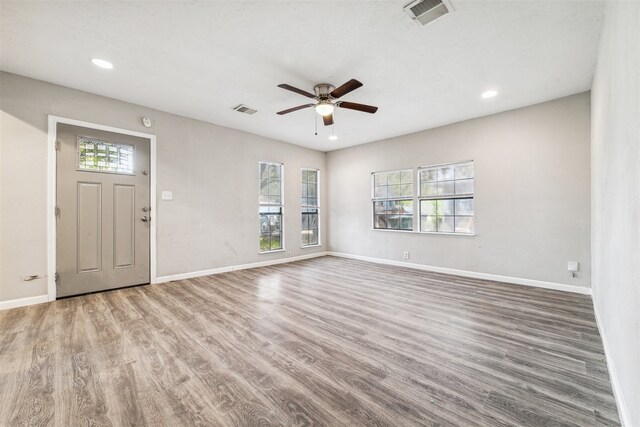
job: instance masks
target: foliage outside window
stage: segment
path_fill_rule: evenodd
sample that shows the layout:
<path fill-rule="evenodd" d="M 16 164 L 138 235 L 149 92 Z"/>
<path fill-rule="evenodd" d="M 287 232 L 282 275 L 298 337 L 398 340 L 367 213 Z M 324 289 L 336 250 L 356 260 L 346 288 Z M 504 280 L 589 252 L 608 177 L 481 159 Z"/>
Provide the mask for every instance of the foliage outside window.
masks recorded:
<path fill-rule="evenodd" d="M 77 142 L 78 156 L 78 170 L 96 172 L 101 172 L 127 174 L 133 174 L 133 165 L 134 145 L 114 143 L 90 137 L 78 136 Z"/>
<path fill-rule="evenodd" d="M 420 189 L 419 193 L 420 231 L 427 232 L 474 234 L 474 172 L 473 161 L 460 163 L 423 167 L 418 170 Z"/>
<path fill-rule="evenodd" d="M 301 196 L 301 243 L 302 247 L 313 246 L 319 245 L 319 171 L 315 169 L 302 168 Z"/>
<path fill-rule="evenodd" d="M 373 221 L 374 229 L 381 229 L 411 231 L 413 230 L 413 210 L 414 204 L 413 199 L 414 195 L 413 188 L 413 173 L 412 169 L 394 171 L 373 173 L 372 178 L 373 192 L 372 196 L 373 210 Z"/>
<path fill-rule="evenodd" d="M 259 207 L 260 229 L 259 242 L 260 240 L 260 252 L 265 252 L 283 249 L 283 165 L 279 163 L 267 162 L 259 162 Z"/>

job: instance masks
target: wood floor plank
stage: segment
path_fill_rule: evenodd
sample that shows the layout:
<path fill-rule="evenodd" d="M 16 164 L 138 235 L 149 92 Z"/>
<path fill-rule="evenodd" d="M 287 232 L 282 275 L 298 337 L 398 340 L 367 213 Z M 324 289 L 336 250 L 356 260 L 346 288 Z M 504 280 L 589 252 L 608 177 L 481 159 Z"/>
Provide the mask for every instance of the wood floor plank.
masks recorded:
<path fill-rule="evenodd" d="M 611 426 L 620 425 L 590 298 L 568 293 L 329 257 L 94 294 L 0 312 L 0 425 L 264 426 L 273 425 L 377 426 L 444 425 L 477 426 Z"/>

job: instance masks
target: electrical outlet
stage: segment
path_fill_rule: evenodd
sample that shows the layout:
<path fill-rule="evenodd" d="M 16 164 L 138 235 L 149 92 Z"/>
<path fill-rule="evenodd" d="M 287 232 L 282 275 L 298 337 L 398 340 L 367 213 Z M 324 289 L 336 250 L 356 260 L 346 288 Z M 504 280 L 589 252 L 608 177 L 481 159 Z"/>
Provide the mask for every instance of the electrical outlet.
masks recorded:
<path fill-rule="evenodd" d="M 286 253 L 287 257 L 291 257 L 291 251 L 287 251 Z"/>
<path fill-rule="evenodd" d="M 410 254 L 409 251 L 404 251 L 403 255 L 403 259 L 406 260 L 408 260 L 410 258 Z"/>

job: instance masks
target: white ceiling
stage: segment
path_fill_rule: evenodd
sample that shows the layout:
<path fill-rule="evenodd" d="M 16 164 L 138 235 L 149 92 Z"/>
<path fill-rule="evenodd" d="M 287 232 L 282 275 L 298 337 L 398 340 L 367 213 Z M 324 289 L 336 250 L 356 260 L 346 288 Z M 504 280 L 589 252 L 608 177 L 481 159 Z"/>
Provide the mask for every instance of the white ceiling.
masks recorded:
<path fill-rule="evenodd" d="M 590 90 L 603 12 L 603 3 L 587 1 L 472 1 L 452 0 L 455 12 L 425 27 L 410 19 L 402 10 L 408 0 L 394 1 L 338 1 L 80 2 L 1 2 L 0 69 L 325 151 L 396 136 Z M 375 115 L 340 109 L 335 114 L 337 141 L 328 141 L 329 129 L 319 124 L 319 136 L 314 136 L 314 113 L 312 108 L 277 117 L 276 111 L 307 103 L 309 99 L 276 87 L 282 82 L 310 91 L 315 83 L 325 82 L 340 85 L 353 77 L 365 84 L 342 99 L 379 106 Z M 91 65 L 90 58 L 105 58 L 116 66 L 110 72 Z M 259 110 L 253 115 L 240 114 L 231 109 L 241 102 Z M 490 87 L 500 91 L 497 98 L 481 100 L 480 93 Z"/>

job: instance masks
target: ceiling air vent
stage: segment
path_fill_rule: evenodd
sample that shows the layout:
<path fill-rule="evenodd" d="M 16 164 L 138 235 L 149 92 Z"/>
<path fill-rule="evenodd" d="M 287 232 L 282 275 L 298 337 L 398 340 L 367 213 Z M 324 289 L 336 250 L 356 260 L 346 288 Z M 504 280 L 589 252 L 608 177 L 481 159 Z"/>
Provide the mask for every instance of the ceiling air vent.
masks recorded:
<path fill-rule="evenodd" d="M 247 106 L 243 104 L 241 104 L 233 108 L 233 110 L 242 113 L 249 114 L 249 115 L 253 114 L 257 112 L 258 111 L 254 109 Z"/>
<path fill-rule="evenodd" d="M 453 10 L 450 5 L 448 5 L 442 0 L 417 0 L 404 7 L 404 9 L 413 19 L 419 21 L 423 26 L 440 18 Z"/>

